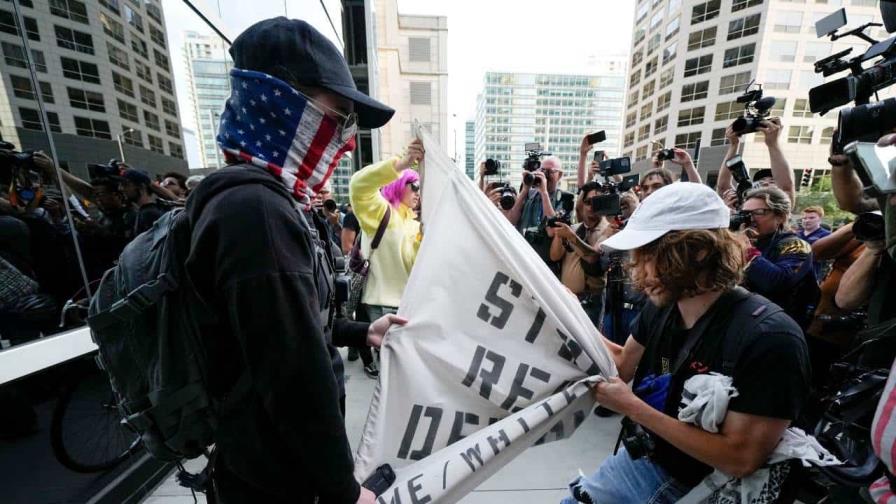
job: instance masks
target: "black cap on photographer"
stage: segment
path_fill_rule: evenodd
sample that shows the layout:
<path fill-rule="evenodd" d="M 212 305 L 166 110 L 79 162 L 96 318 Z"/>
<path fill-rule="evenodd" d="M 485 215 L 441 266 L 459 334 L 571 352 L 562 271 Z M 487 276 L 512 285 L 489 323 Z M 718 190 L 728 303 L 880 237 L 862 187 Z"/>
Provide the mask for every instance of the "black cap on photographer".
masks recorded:
<path fill-rule="evenodd" d="M 393 109 L 358 91 L 348 66 L 342 54 L 333 43 L 305 21 L 281 17 L 256 22 L 236 38 L 229 51 L 237 68 L 266 73 L 286 82 L 324 88 L 353 101 L 359 125 L 364 128 L 378 128 L 387 123 L 394 114 Z"/>

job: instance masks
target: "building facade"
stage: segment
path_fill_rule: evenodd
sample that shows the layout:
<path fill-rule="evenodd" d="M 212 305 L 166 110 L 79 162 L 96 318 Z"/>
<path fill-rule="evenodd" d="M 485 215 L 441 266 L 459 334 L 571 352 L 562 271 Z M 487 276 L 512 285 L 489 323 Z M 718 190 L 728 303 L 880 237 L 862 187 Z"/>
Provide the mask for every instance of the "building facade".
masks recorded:
<path fill-rule="evenodd" d="M 448 152 L 447 73 L 447 18 L 443 16 L 404 15 L 399 13 L 396 0 L 375 0 L 375 24 L 377 63 L 375 97 L 397 110 L 390 123 L 379 129 L 381 156 L 388 157 L 400 154 L 411 138 L 413 120 L 419 121 Z"/>
<path fill-rule="evenodd" d="M 0 137 L 23 149 L 50 149 L 28 67 L 33 67 L 37 74 L 41 96 L 60 162 L 78 175 L 87 176 L 86 165 L 123 157 L 129 164 L 155 174 L 171 171 L 187 171 L 162 9 L 158 0 L 133 3 L 120 0 L 69 0 L 63 1 L 19 0 L 27 39 L 19 37 L 19 25 L 11 2 L 0 2 L 0 47 L 3 57 L 0 82 Z"/>
<path fill-rule="evenodd" d="M 220 37 L 204 35 L 194 32 L 187 32 L 185 36 L 184 57 L 187 67 L 187 76 L 190 93 L 189 97 L 195 121 L 201 168 L 222 168 L 225 164 L 216 140 L 218 126 L 227 100 L 230 94 L 229 71 L 233 66 L 228 51 Z"/>
<path fill-rule="evenodd" d="M 691 149 L 699 142 L 701 147 L 699 167 L 706 181 L 712 184 L 726 149 L 725 129 L 744 112 L 744 105 L 736 102 L 750 83 L 761 84 L 765 96 L 774 96 L 776 101 L 771 113 L 782 118 L 783 130 L 779 141 L 793 170 L 826 169 L 829 145 L 837 117 L 836 109 L 821 117 L 809 111 L 808 90 L 825 81 L 813 71 L 813 62 L 847 48 L 853 48 L 853 55 L 863 53 L 869 45 L 856 38 L 844 38 L 834 42 L 816 37 L 814 23 L 842 6 L 846 7 L 850 28 L 880 18 L 877 2 L 872 0 L 839 0 L 804 2 L 775 0 L 640 0 L 636 4 L 623 138 L 623 152 L 635 161 L 635 168 L 641 172 L 649 167 L 649 158 L 656 148 L 676 146 Z M 761 133 L 744 137 L 742 157 L 750 170 L 769 167 L 769 157 Z M 875 38 L 886 38 L 881 28 L 867 31 Z"/>
<path fill-rule="evenodd" d="M 475 179 L 477 173 L 475 153 L 475 121 L 465 121 L 465 153 L 464 160 L 465 172 L 468 177 L 472 179 Z"/>
<path fill-rule="evenodd" d="M 620 152 L 625 80 L 624 74 L 619 71 L 602 75 L 571 75 L 487 72 L 484 78 L 484 89 L 477 99 L 475 126 L 475 158 L 477 162 L 492 158 L 501 162 L 500 176 L 515 183 L 521 180 L 521 166 L 526 156 L 524 143 L 539 142 L 543 149 L 559 157 L 563 164 L 567 187 L 574 189 L 576 170 L 581 142 L 584 135 L 602 130 L 606 132 L 606 140 L 595 147 L 613 157 Z"/>

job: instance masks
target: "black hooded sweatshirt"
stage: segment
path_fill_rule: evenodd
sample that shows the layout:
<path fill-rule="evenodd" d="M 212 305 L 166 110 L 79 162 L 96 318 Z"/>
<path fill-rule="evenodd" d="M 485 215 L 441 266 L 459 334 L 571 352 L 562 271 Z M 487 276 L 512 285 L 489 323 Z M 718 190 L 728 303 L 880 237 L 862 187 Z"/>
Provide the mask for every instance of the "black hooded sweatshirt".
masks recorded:
<path fill-rule="evenodd" d="M 325 335 L 314 265 L 315 248 L 311 232 L 284 186 L 269 173 L 258 167 L 242 165 L 221 170 L 208 176 L 190 196 L 186 211 L 193 228 L 190 253 L 186 263 L 187 274 L 201 297 L 210 305 L 211 318 L 200 328 L 209 354 L 210 385 L 214 394 L 227 395 L 246 368 L 250 374 L 253 389 L 236 413 L 220 422 L 217 441 L 218 463 L 247 485 L 298 502 L 312 502 L 317 495 L 322 503 L 355 503 L 361 489 L 353 476 L 353 461 L 339 404 L 342 386 L 342 362 L 333 345 L 364 344 L 368 325 L 337 319 L 332 332 L 334 342 Z"/>

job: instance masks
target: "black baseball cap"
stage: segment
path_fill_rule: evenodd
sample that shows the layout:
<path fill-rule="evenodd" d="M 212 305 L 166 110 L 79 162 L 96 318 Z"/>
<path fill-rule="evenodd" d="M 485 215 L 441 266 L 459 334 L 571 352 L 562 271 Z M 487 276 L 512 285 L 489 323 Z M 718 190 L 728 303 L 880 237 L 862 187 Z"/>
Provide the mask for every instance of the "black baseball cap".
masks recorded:
<path fill-rule="evenodd" d="M 358 117 L 358 125 L 363 128 L 379 128 L 390 120 L 395 110 L 358 91 L 348 66 L 340 50 L 327 38 L 305 21 L 280 16 L 255 23 L 237 37 L 230 48 L 230 53 L 237 68 L 267 73 L 288 83 L 295 82 L 304 85 L 324 88 L 354 102 L 354 110 Z"/>
<path fill-rule="evenodd" d="M 764 168 L 755 172 L 752 177 L 752 182 L 758 182 L 763 179 L 773 177 L 773 173 L 771 169 Z"/>

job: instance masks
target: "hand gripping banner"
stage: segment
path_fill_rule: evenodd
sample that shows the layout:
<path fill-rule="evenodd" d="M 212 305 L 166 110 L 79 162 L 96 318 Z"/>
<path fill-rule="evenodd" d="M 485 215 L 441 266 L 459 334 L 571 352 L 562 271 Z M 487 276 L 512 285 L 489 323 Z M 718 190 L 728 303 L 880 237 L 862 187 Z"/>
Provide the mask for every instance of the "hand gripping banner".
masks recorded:
<path fill-rule="evenodd" d="M 616 376 L 616 369 L 596 330 L 579 304 L 484 194 L 461 172 L 434 141 L 417 125 L 417 135 L 423 140 L 426 153 L 422 200 L 424 237 L 398 313 L 411 321 L 407 326 L 391 329 L 382 348 L 380 380 L 376 387 L 356 459 L 356 477 L 362 482 L 382 464 L 390 464 L 398 477 L 392 487 L 378 498 L 380 503 L 456 502 L 529 446 L 568 437 L 594 407 L 589 388 L 599 376 Z"/>

